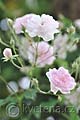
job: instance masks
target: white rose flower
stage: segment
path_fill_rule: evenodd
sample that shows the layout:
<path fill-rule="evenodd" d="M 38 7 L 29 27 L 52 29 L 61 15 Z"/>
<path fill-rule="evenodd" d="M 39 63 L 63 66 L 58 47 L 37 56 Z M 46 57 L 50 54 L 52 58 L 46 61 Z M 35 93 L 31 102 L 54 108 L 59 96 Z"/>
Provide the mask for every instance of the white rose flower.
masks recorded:
<path fill-rule="evenodd" d="M 33 37 L 37 36 L 43 38 L 43 40 L 48 41 L 54 39 L 54 34 L 59 32 L 58 27 L 59 29 L 59 22 L 54 20 L 52 16 L 44 14 L 40 15 L 42 16 L 37 15 L 33 15 L 33 17 L 29 20 L 28 18 L 26 30 L 31 37 Z"/>

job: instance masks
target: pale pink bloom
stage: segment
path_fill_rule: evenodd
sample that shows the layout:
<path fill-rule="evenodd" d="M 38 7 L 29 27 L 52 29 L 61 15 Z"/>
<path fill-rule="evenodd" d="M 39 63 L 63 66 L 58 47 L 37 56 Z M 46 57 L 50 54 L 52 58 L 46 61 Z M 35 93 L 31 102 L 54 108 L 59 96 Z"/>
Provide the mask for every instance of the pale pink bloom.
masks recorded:
<path fill-rule="evenodd" d="M 52 46 L 51 46 L 46 42 L 41 42 L 37 43 L 34 43 L 34 46 L 29 48 L 28 57 L 31 63 L 35 63 L 37 66 L 42 67 L 43 67 L 48 64 L 49 65 L 51 65 L 55 59 L 54 55 L 53 54 L 53 50 Z"/>
<path fill-rule="evenodd" d="M 37 15 L 35 15 L 32 17 L 33 18 L 29 20 L 28 18 L 26 30 L 31 37 L 35 37 L 36 36 L 41 37 L 46 41 L 48 41 L 54 39 L 54 34 L 59 32 L 58 27 L 59 29 L 59 22 L 54 20 L 52 16 L 43 14 L 41 16 Z"/>
<path fill-rule="evenodd" d="M 58 34 L 55 38 L 53 45 L 54 51 L 57 55 L 59 58 L 64 59 L 66 58 L 67 54 L 67 47 L 66 49 L 67 46 L 68 36 L 69 35 L 65 34 L 64 35 Z M 69 45 L 69 44 L 68 43 L 68 45 Z"/>
<path fill-rule="evenodd" d="M 80 85 L 77 89 L 70 94 L 69 95 L 65 95 L 66 100 L 65 103 L 66 105 L 70 103 L 74 106 L 75 106 L 76 110 L 79 111 L 80 109 Z"/>
<path fill-rule="evenodd" d="M 55 59 L 54 55 L 53 54 L 53 47 L 48 44 L 49 43 L 44 42 L 40 42 L 38 46 L 38 50 L 37 51 L 38 53 L 37 64 L 41 66 L 45 66 L 46 64 L 51 65 Z"/>
<path fill-rule="evenodd" d="M 22 56 L 23 59 L 28 60 L 28 55 L 27 55 L 30 44 L 28 40 L 29 39 L 27 39 L 24 37 L 20 37 L 20 41 L 17 41 L 16 44 L 17 45 L 20 56 Z"/>
<path fill-rule="evenodd" d="M 26 32 L 28 32 L 29 36 L 32 37 L 38 36 L 39 27 L 40 25 L 41 19 L 39 15 L 34 14 L 31 19 L 28 19 L 27 21 Z"/>
<path fill-rule="evenodd" d="M 27 25 L 27 20 L 32 18 L 34 14 L 28 14 L 26 15 L 25 15 L 22 17 L 17 18 L 14 22 L 13 27 L 15 30 L 16 34 L 19 34 L 23 32 L 22 30 L 24 26 L 25 30 Z"/>
<path fill-rule="evenodd" d="M 53 43 L 54 53 L 57 54 L 58 58 L 65 59 L 67 56 L 67 52 L 72 52 L 76 50 L 77 49 L 77 45 L 75 43 L 73 46 L 73 42 L 69 40 L 68 35 L 67 34 L 61 35 L 63 34 L 58 34 L 55 38 L 54 42 Z"/>
<path fill-rule="evenodd" d="M 51 90 L 51 91 L 55 94 L 59 91 L 64 94 L 66 94 L 70 93 L 70 90 L 74 89 L 74 88 L 76 84 L 74 78 L 69 74 L 68 70 L 62 67 L 61 66 L 58 70 L 55 68 L 48 70 L 50 71 L 46 73 L 47 76 L 50 82 Z"/>
<path fill-rule="evenodd" d="M 15 21 L 13 26 L 17 34 L 20 34 L 22 32 L 22 28 L 24 27 L 26 31 L 27 33 L 28 31 L 29 36 L 34 37 L 36 36 L 41 37 L 46 41 L 48 41 L 54 39 L 54 34 L 59 32 L 58 27 L 59 29 L 59 22 L 54 20 L 52 16 L 47 15 L 43 14 L 40 16 L 41 15 L 32 14 L 28 14 L 22 17 L 17 18 Z"/>
<path fill-rule="evenodd" d="M 4 57 L 7 59 L 8 59 L 12 57 L 12 52 L 10 48 L 5 48 L 3 52 Z"/>

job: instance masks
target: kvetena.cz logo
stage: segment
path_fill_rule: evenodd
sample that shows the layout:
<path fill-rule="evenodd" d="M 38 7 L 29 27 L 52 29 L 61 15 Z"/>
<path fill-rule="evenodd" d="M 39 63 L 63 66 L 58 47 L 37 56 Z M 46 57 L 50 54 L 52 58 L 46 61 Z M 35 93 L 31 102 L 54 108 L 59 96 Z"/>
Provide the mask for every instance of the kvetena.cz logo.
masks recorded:
<path fill-rule="evenodd" d="M 6 108 L 6 113 L 8 117 L 15 118 L 19 116 L 20 114 L 20 110 L 18 106 L 14 103 L 11 103 L 7 105 Z"/>
<path fill-rule="evenodd" d="M 66 113 L 68 109 L 69 111 L 70 112 L 75 112 L 75 110 L 73 106 L 65 106 L 64 108 L 60 106 L 59 105 L 54 107 L 55 106 L 44 106 L 44 107 L 40 105 L 38 106 L 31 106 L 23 104 L 22 103 L 21 109 L 17 104 L 13 103 L 10 103 L 12 104 L 8 104 L 6 107 L 6 112 L 7 116 L 12 118 L 16 118 L 20 116 L 20 114 L 24 114 L 22 113 L 26 114 L 35 112 L 40 113 L 51 113 L 49 112 L 54 113 L 52 112 L 61 113 Z"/>

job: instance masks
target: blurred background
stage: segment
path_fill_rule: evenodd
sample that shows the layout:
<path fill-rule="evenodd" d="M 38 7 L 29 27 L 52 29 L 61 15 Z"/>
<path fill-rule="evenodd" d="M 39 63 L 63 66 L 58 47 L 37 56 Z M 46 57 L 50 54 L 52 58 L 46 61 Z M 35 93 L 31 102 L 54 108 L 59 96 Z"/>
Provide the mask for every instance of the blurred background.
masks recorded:
<path fill-rule="evenodd" d="M 80 6 L 80 0 L 69 0 L 71 1 L 67 0 L 16 0 L 18 1 L 14 0 L 0 0 L 0 19 L 5 17 L 9 17 L 13 18 L 23 15 L 27 13 L 33 13 L 31 12 L 40 14 L 45 13 L 50 14 L 57 18 L 59 14 L 62 14 L 67 17 L 72 19 L 76 19 L 80 17 L 80 9 L 79 4 Z"/>

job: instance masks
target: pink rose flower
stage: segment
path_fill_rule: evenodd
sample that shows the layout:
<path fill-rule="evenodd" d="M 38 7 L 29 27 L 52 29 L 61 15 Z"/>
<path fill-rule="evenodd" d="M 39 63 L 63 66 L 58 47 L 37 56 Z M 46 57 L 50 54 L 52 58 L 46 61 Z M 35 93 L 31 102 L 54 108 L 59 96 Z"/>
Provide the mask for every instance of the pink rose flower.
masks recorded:
<path fill-rule="evenodd" d="M 51 46 L 46 42 L 41 42 L 37 43 L 34 43 L 34 47 L 30 46 L 32 47 L 29 48 L 28 57 L 31 63 L 35 63 L 38 67 L 43 67 L 48 64 L 49 65 L 51 65 L 55 59 L 54 55 L 53 54 L 53 47 Z M 35 58 L 36 56 L 36 60 Z"/>
<path fill-rule="evenodd" d="M 55 59 L 55 57 L 53 55 L 53 47 L 48 44 L 49 43 L 44 42 L 40 42 L 38 46 L 38 53 L 37 64 L 41 66 L 45 66 L 46 64 L 51 65 Z"/>
<path fill-rule="evenodd" d="M 13 27 L 15 30 L 16 34 L 19 34 L 23 32 L 22 30 L 24 26 L 25 30 L 27 25 L 27 20 L 33 18 L 31 17 L 35 14 L 28 14 L 26 15 L 25 15 L 22 17 L 17 18 L 14 22 Z"/>
<path fill-rule="evenodd" d="M 43 14 L 40 16 L 41 15 L 32 14 L 28 14 L 24 16 L 16 19 L 13 26 L 17 34 L 23 33 L 22 32 L 22 28 L 24 27 L 26 32 L 28 33 L 30 37 L 36 37 L 37 36 L 42 38 L 46 41 L 48 41 L 54 39 L 54 34 L 59 32 L 58 27 L 59 29 L 59 22 L 55 21 L 52 16 L 47 15 Z"/>
<path fill-rule="evenodd" d="M 52 16 L 47 15 L 43 14 L 41 16 L 37 15 L 33 16 L 32 19 L 28 20 L 26 29 L 28 33 L 31 37 L 33 37 L 37 36 L 42 38 L 46 41 L 48 41 L 54 39 L 54 34 L 59 32 L 58 27 L 59 29 L 59 22 L 55 21 Z"/>
<path fill-rule="evenodd" d="M 50 71 L 46 73 L 47 76 L 50 82 L 51 90 L 55 95 L 58 91 L 59 91 L 64 94 L 66 94 L 70 93 L 70 90 L 74 89 L 76 85 L 74 78 L 72 77 L 71 76 L 68 71 L 68 70 L 62 67 L 61 66 L 58 70 L 55 68 L 48 70 Z"/>

